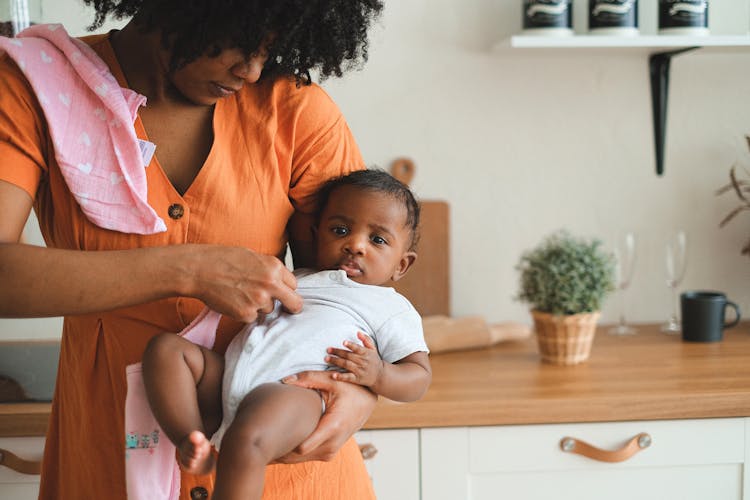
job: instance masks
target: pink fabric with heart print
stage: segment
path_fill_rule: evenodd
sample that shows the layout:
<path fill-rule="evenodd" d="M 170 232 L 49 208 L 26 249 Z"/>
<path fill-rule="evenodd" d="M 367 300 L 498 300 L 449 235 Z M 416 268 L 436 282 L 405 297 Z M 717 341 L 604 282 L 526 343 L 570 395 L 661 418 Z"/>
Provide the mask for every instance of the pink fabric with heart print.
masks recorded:
<path fill-rule="evenodd" d="M 97 226 L 126 233 L 151 234 L 166 231 L 166 225 L 147 202 L 147 184 L 144 161 L 133 126 L 138 108 L 146 103 L 145 97 L 129 89 L 120 87 L 108 67 L 87 44 L 69 36 L 60 24 L 33 26 L 18 34 L 16 38 L 0 37 L 0 48 L 14 60 L 31 85 L 45 115 L 59 166 L 66 183 L 86 217 Z"/>

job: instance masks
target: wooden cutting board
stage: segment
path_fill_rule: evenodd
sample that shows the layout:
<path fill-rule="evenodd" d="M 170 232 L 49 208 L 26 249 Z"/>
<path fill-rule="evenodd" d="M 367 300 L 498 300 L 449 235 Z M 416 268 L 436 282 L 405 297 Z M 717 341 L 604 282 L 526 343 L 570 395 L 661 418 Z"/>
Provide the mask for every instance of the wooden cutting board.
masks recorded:
<path fill-rule="evenodd" d="M 420 227 L 420 235 L 417 250 L 418 257 L 415 263 L 405 276 L 394 284 L 394 288 L 409 299 L 422 316 L 439 315 L 450 316 L 449 215 L 450 217 L 448 202 L 436 200 L 419 200 L 421 208 Z M 391 165 L 391 174 L 408 186 L 415 174 L 415 166 L 412 160 L 405 158 L 398 158 Z"/>

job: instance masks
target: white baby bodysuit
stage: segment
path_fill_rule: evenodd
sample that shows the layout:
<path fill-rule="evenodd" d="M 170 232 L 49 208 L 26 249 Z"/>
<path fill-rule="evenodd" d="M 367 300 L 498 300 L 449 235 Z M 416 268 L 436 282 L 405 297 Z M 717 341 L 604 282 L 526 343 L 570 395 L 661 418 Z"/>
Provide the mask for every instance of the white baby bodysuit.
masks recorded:
<path fill-rule="evenodd" d="M 221 426 L 211 440 L 218 448 L 222 436 L 233 419 L 238 405 L 251 390 L 260 384 L 277 381 L 289 375 L 309 370 L 338 369 L 324 363 L 327 347 L 343 347 L 343 341 L 348 340 L 361 344 L 356 334 L 359 330 L 372 338 L 382 359 L 390 364 L 418 351 L 429 352 L 423 337 L 421 317 L 408 300 L 392 288 L 361 284 L 350 280 L 342 270 L 316 272 L 305 270 L 295 272 L 298 280 L 297 291 L 304 300 L 303 310 L 298 315 L 283 312 L 278 301 L 273 312 L 260 323 L 249 324 L 233 338 L 225 354 L 225 369 L 222 387 L 223 419 Z"/>

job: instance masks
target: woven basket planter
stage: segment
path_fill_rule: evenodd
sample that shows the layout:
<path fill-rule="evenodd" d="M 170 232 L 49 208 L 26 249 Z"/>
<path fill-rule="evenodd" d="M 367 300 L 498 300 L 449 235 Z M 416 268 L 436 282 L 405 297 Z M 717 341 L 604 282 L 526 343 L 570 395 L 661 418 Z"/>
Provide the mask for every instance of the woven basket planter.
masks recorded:
<path fill-rule="evenodd" d="M 588 359 L 595 334 L 597 322 L 600 316 L 600 312 L 586 313 L 571 315 L 554 315 L 533 310 L 531 312 L 533 318 L 538 346 L 542 361 L 558 365 L 575 365 Z"/>

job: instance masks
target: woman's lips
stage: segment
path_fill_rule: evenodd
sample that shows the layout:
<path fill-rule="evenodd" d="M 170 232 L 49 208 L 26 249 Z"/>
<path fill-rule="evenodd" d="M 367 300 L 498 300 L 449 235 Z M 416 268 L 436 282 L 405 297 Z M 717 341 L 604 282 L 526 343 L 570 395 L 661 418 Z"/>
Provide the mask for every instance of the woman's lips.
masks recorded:
<path fill-rule="evenodd" d="M 218 97 L 226 97 L 231 95 L 237 92 L 239 88 L 228 87 L 212 81 L 212 90 L 214 94 Z"/>

